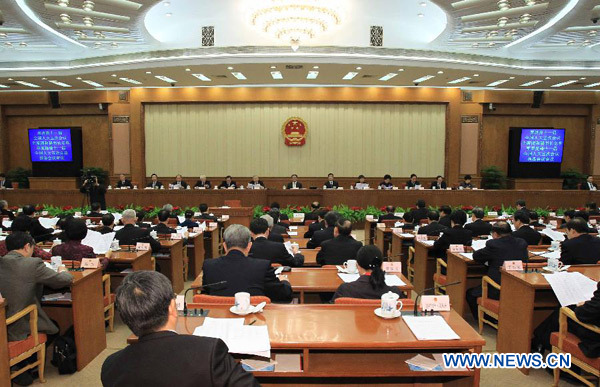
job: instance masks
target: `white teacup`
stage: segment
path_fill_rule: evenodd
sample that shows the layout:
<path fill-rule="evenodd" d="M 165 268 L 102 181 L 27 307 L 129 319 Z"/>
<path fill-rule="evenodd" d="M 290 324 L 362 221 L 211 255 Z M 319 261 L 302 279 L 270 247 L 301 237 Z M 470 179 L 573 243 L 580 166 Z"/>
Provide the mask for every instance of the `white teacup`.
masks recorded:
<path fill-rule="evenodd" d="M 349 260 L 343 263 L 343 265 L 344 269 L 349 273 L 356 273 L 357 271 L 357 261 L 355 260 Z"/>
<path fill-rule="evenodd" d="M 250 305 L 250 294 L 246 292 L 239 292 L 235 294 L 235 306 L 237 311 L 239 312 L 244 313 L 249 309 Z"/>
<path fill-rule="evenodd" d="M 393 317 L 397 312 L 397 311 L 402 309 L 403 303 L 399 299 L 399 295 L 395 293 L 391 292 L 387 292 L 381 296 L 381 315 L 385 317 Z"/>
<path fill-rule="evenodd" d="M 54 240 L 53 241 L 53 246 L 56 246 L 62 244 L 62 241 L 60 239 L 56 239 Z"/>
<path fill-rule="evenodd" d="M 51 259 L 51 265 L 55 271 L 56 270 L 62 265 L 62 257 L 60 256 L 52 256 Z"/>
<path fill-rule="evenodd" d="M 558 259 L 560 258 L 549 258 L 547 262 L 547 266 L 549 270 L 554 271 L 558 271 L 562 268 L 563 264 L 563 262 Z"/>
<path fill-rule="evenodd" d="M 560 242 L 558 241 L 552 241 L 551 243 L 550 250 L 555 251 L 559 249 L 560 247 Z"/>

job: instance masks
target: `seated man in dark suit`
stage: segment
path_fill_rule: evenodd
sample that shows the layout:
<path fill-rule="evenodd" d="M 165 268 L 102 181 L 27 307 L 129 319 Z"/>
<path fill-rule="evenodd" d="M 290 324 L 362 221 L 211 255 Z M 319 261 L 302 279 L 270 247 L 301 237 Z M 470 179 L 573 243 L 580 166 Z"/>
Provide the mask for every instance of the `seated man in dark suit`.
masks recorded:
<path fill-rule="evenodd" d="M 248 188 L 251 189 L 264 189 L 266 188 L 263 182 L 260 180 L 258 175 L 254 175 L 252 179 L 248 184 Z"/>
<path fill-rule="evenodd" d="M 553 351 L 550 342 L 551 333 L 559 331 L 559 309 L 557 309 L 534 330 L 534 338 L 532 344 L 532 351 L 541 353 L 545 350 Z M 592 358 L 600 357 L 600 335 L 585 328 L 569 319 L 568 322 L 568 331 L 572 333 L 581 340 L 578 346 L 585 356 Z M 577 319 L 583 323 L 599 326 L 600 322 L 600 282 L 598 282 L 597 288 L 591 299 L 585 302 L 568 306 L 570 309 L 574 310 Z"/>
<path fill-rule="evenodd" d="M 220 296 L 233 296 L 239 292 L 247 292 L 254 296 L 268 296 L 272 301 L 287 302 L 291 301 L 292 295 L 292 288 L 288 281 L 280 281 L 275 275 L 270 261 L 262 259 L 249 258 L 248 254 L 252 246 L 250 230 L 244 226 L 237 224 L 233 224 L 226 229 L 223 235 L 223 245 L 226 255 L 221 257 L 203 261 L 203 284 L 209 284 L 222 281 L 227 281 L 226 285 L 218 289 L 208 289 L 208 294 Z"/>
<path fill-rule="evenodd" d="M 466 213 L 461 210 L 456 210 L 450 215 L 451 227 L 444 230 L 442 236 L 434 242 L 432 253 L 437 257 L 446 258 L 446 251 L 450 246 L 452 244 L 457 244 L 470 246 L 472 242 L 472 232 L 463 228 L 463 226 L 466 222 Z"/>
<path fill-rule="evenodd" d="M 89 217 L 102 217 L 102 215 L 104 214 L 100 213 L 101 207 L 100 203 L 99 203 L 96 202 L 91 204 L 91 209 L 87 214 L 86 216 Z"/>
<path fill-rule="evenodd" d="M 324 218 L 327 213 L 327 210 L 321 209 L 318 213 L 318 217 L 316 222 L 310 224 L 307 231 L 305 232 L 304 237 L 305 238 L 312 238 L 315 232 L 316 232 L 325 228 L 325 225 Z"/>
<path fill-rule="evenodd" d="M 439 223 L 439 215 L 438 211 L 432 210 L 428 213 L 429 224 L 419 228 L 418 234 L 424 234 L 428 236 L 439 236 L 441 232 L 444 232 L 447 228 Z"/>
<path fill-rule="evenodd" d="M 586 204 L 586 212 L 591 216 L 598 216 L 600 215 L 600 211 L 599 211 L 596 203 L 594 202 L 590 202 Z"/>
<path fill-rule="evenodd" d="M 459 185 L 459 189 L 473 189 L 474 187 L 474 186 L 471 182 L 471 175 L 465 175 L 462 182 Z"/>
<path fill-rule="evenodd" d="M 200 225 L 192 220 L 192 219 L 194 215 L 194 211 L 190 210 L 186 210 L 184 214 L 185 219 L 183 222 L 179 223 L 179 226 L 186 228 L 190 228 L 197 227 Z"/>
<path fill-rule="evenodd" d="M 186 189 L 190 186 L 182 179 L 182 177 L 179 173 L 176 177 L 176 180 L 170 184 L 170 188 L 173 189 Z"/>
<path fill-rule="evenodd" d="M 7 176 L 3 173 L 0 173 L 0 189 L 12 189 L 12 182 L 5 177 Z"/>
<path fill-rule="evenodd" d="M 282 234 L 286 232 L 285 230 L 281 231 L 282 227 L 274 224 L 274 221 L 272 216 L 267 214 L 264 215 L 259 218 L 266 220 L 269 228 L 269 233 L 268 240 L 280 243 L 284 243 L 284 239 L 282 235 Z M 276 227 L 275 228 L 275 232 L 273 232 L 274 228 L 274 226 L 278 226 Z"/>
<path fill-rule="evenodd" d="M 537 212 L 535 211 L 531 211 L 529 212 L 530 220 L 530 226 L 535 229 L 536 228 L 545 227 L 543 228 L 547 227 L 539 221 L 539 216 Z"/>
<path fill-rule="evenodd" d="M 414 221 L 413 212 L 407 212 L 403 214 L 402 220 L 405 224 L 401 227 L 405 230 L 414 230 L 416 225 L 417 225 Z"/>
<path fill-rule="evenodd" d="M 516 229 L 512 234 L 515 237 L 520 238 L 526 241 L 528 245 L 536 245 L 540 243 L 541 237 L 540 233 L 529 226 L 530 219 L 528 211 L 518 210 L 513 215 L 514 221 L 514 225 Z"/>
<path fill-rule="evenodd" d="M 413 218 L 413 222 L 418 225 L 422 219 L 427 219 L 427 218 L 429 211 L 426 207 L 426 204 L 424 200 L 420 199 L 416 202 L 417 208 L 412 210 L 411 213 Z"/>
<path fill-rule="evenodd" d="M 600 238 L 588 234 L 588 226 L 584 219 L 577 217 L 567 223 L 567 239 L 561 243 L 561 260 L 564 265 L 590 264 L 594 264 L 600 261 Z"/>
<path fill-rule="evenodd" d="M 381 222 L 385 220 L 400 220 L 401 218 L 395 215 L 395 207 L 391 205 L 387 205 L 389 206 L 386 206 L 386 210 L 385 214 L 380 215 L 379 218 L 379 222 Z"/>
<path fill-rule="evenodd" d="M 366 180 L 365 176 L 361 174 L 361 175 L 358 176 L 358 180 L 355 184 L 351 186 L 351 189 L 369 189 L 369 185 L 366 181 Z"/>
<path fill-rule="evenodd" d="M 448 228 L 452 227 L 451 226 L 451 223 L 450 216 L 452 212 L 451 208 L 447 205 L 443 205 L 439 207 L 440 215 L 440 224 Z"/>
<path fill-rule="evenodd" d="M 588 233 L 594 234 L 598 234 L 598 230 L 593 226 L 589 224 L 589 214 L 585 211 L 576 211 L 574 215 L 574 218 L 582 218 L 588 225 Z"/>
<path fill-rule="evenodd" d="M 136 224 L 137 226 L 142 228 L 146 228 L 150 229 L 152 226 L 153 225 L 149 222 L 144 222 L 146 216 L 146 212 L 142 209 L 141 209 L 137 211 L 136 212 L 137 220 Z"/>
<path fill-rule="evenodd" d="M 354 239 L 351 234 L 352 230 L 352 221 L 340 217 L 337 222 L 334 228 L 334 238 L 324 241 L 320 245 L 321 249 L 317 254 L 317 263 L 321 265 L 342 265 L 345 261 L 356 258 L 357 251 L 362 247 L 362 243 Z"/>
<path fill-rule="evenodd" d="M 464 226 L 464 228 L 471 231 L 474 237 L 482 236 L 482 235 L 486 236 L 490 235 L 492 229 L 492 225 L 488 222 L 483 221 L 485 214 L 482 208 L 474 208 L 472 211 L 472 222 Z"/>
<path fill-rule="evenodd" d="M 158 234 L 169 235 L 178 231 L 167 224 L 171 214 L 168 210 L 164 210 L 159 211 L 158 215 L 157 215 L 159 223 L 156 226 L 152 227 L 152 231 L 156 231 Z"/>
<path fill-rule="evenodd" d="M 566 226 L 569 221 L 575 218 L 576 211 L 574 210 L 565 210 L 563 214 L 563 221 L 559 228 L 560 229 L 566 229 Z"/>
<path fill-rule="evenodd" d="M 473 260 L 482 264 L 487 263 L 488 267 L 487 275 L 496 283 L 501 284 L 501 280 L 500 269 L 505 261 L 520 260 L 528 259 L 527 243 L 523 240 L 515 237 L 511 235 L 511 227 L 506 221 L 500 221 L 492 226 L 492 239 L 488 240 L 485 247 L 473 253 Z M 478 316 L 477 298 L 482 296 L 482 285 L 467 290 L 466 299 L 472 313 L 477 322 Z M 488 296 L 493 299 L 499 300 L 499 292 L 494 288 L 490 286 Z"/>
<path fill-rule="evenodd" d="M 120 245 L 132 245 L 134 246 L 138 243 L 149 243 L 153 253 L 158 253 L 161 248 L 160 242 L 152 237 L 150 234 L 150 229 L 142 228 L 135 226 L 137 219 L 136 212 L 132 209 L 123 210 L 121 221 L 124 225 L 122 229 L 116 232 L 115 239 L 118 240 Z"/>
<path fill-rule="evenodd" d="M 18 216 L 29 216 L 32 220 L 29 232 L 32 237 L 38 242 L 44 242 L 42 241 L 52 240 L 54 230 L 51 228 L 47 228 L 43 227 L 39 221 L 35 216 L 35 206 L 31 205 L 27 205 L 22 208 L 22 214 Z"/>
<path fill-rule="evenodd" d="M 304 219 L 307 220 L 317 220 L 319 211 L 320 209 L 320 203 L 316 201 L 311 203 L 311 207 L 312 211 L 311 212 L 306 214 Z"/>
<path fill-rule="evenodd" d="M 441 175 L 439 175 L 436 177 L 436 181 L 433 181 L 431 184 L 430 189 L 446 189 L 447 187 L 447 185 L 444 179 Z"/>
<path fill-rule="evenodd" d="M 292 247 L 293 251 L 293 255 L 289 253 L 287 249 L 283 243 L 268 240 L 269 231 L 268 222 L 264 219 L 260 218 L 258 219 L 254 219 L 250 224 L 250 229 L 253 240 L 249 255 L 253 258 L 269 260 L 272 263 L 277 263 L 283 266 L 299 267 L 303 265 L 304 261 L 304 256 L 298 252 L 296 246 Z"/>
<path fill-rule="evenodd" d="M 11 233 L 22 232 L 29 233 L 30 227 L 32 220 L 31 218 L 23 216 L 19 216 L 12 223 L 10 229 Z M 45 260 L 50 260 L 52 254 L 51 254 L 40 247 L 34 245 L 33 257 L 41 258 Z M 0 257 L 5 256 L 11 250 L 8 250 L 6 244 L 6 240 L 0 242 Z"/>
<path fill-rule="evenodd" d="M 97 231 L 103 234 L 114 232 L 114 223 L 115 219 L 113 215 L 109 213 L 102 215 L 101 226 Z"/>
<path fill-rule="evenodd" d="M 392 178 L 391 175 L 387 174 L 384 176 L 383 182 L 380 183 L 378 187 L 380 189 L 390 190 L 394 188 L 393 184 L 391 181 Z"/>
<path fill-rule="evenodd" d="M 146 188 L 159 189 L 163 188 L 163 184 L 158 180 L 158 178 L 157 174 L 153 173 L 151 176 L 151 182 L 147 184 Z"/>
<path fill-rule="evenodd" d="M 127 188 L 132 189 L 133 187 L 133 185 L 129 179 L 128 180 L 124 174 L 120 174 L 119 176 L 119 180 L 117 183 L 116 187 L 120 189 L 123 188 Z"/>
<path fill-rule="evenodd" d="M 594 179 L 592 175 L 588 175 L 585 182 L 581 184 L 581 190 L 587 190 L 596 191 L 598 188 L 596 183 L 594 183 L 593 179 Z"/>
<path fill-rule="evenodd" d="M 221 189 L 236 189 L 237 187 L 236 182 L 232 180 L 232 176 L 228 175 L 224 181 L 220 184 L 218 188 Z"/>
<path fill-rule="evenodd" d="M 284 188 L 287 189 L 301 189 L 303 188 L 302 183 L 298 181 L 298 175 L 296 174 L 292 174 L 291 177 L 291 182 L 287 184 Z"/>
<path fill-rule="evenodd" d="M 523 210 L 527 212 L 528 214 L 528 209 L 526 208 L 526 204 L 525 200 L 520 199 L 522 200 L 516 200 L 516 209 L 519 210 Z"/>
<path fill-rule="evenodd" d="M 195 185 L 194 188 L 199 189 L 209 189 L 212 187 L 210 181 L 208 181 L 206 175 L 200 175 L 198 180 Z"/>
<path fill-rule="evenodd" d="M 9 221 L 10 219 L 11 221 L 15 219 L 15 216 L 13 212 L 9 210 L 8 202 L 5 200 L 0 200 L 0 215 L 8 217 Z"/>
<path fill-rule="evenodd" d="M 416 189 L 420 187 L 421 185 L 419 181 L 417 179 L 417 175 L 415 174 L 411 174 L 410 176 L 410 180 L 406 182 L 405 188 L 408 189 Z"/>
<path fill-rule="evenodd" d="M 288 223 L 284 223 L 280 221 L 281 219 L 281 215 L 282 215 L 279 210 L 279 208 L 273 207 L 272 207 L 268 213 L 268 215 L 272 217 L 274 223 L 272 229 L 271 227 L 272 232 L 279 234 L 286 234 L 288 229 L 290 225 Z"/>
<path fill-rule="evenodd" d="M 275 210 L 279 211 L 279 221 L 285 220 L 289 220 L 289 216 L 281 212 L 281 207 L 279 203 L 277 202 L 272 202 L 270 205 L 271 210 L 277 209 Z M 289 225 L 285 223 L 284 223 L 280 225 L 287 228 Z"/>
<path fill-rule="evenodd" d="M 338 182 L 334 180 L 334 175 L 333 173 L 329 173 L 328 175 L 328 179 L 325 183 L 323 187 L 323 189 L 337 189 L 339 186 Z"/>
<path fill-rule="evenodd" d="M 312 249 L 320 246 L 325 241 L 334 238 L 334 228 L 336 223 L 339 218 L 339 213 L 332 211 L 326 213 L 324 218 L 325 224 L 325 228 L 319 231 L 316 231 L 311 238 L 307 243 L 307 248 Z"/>
<path fill-rule="evenodd" d="M 199 206 L 199 210 L 201 214 L 198 218 L 199 219 L 207 219 L 213 221 L 217 221 L 217 217 L 209 213 L 208 212 L 208 205 L 205 203 L 201 203 Z"/>
<path fill-rule="evenodd" d="M 220 339 L 190 335 L 180 335 L 176 333 L 178 314 L 171 282 L 163 275 L 152 271 L 139 271 L 127 275 L 117 290 L 116 301 L 121 318 L 134 334 L 139 338 L 137 342 L 109 356 L 102 365 L 101 378 L 103 386 L 110 387 L 130 386 L 134 387 L 157 386 L 191 386 L 201 384 L 205 386 L 260 386 L 252 374 L 244 371 L 241 365 L 234 360 L 224 342 Z"/>

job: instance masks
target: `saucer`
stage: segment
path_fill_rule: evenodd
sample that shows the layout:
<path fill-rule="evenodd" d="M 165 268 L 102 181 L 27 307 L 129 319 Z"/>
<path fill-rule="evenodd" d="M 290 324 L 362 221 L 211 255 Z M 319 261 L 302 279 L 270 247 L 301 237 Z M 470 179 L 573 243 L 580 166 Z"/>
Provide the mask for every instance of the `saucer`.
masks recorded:
<path fill-rule="evenodd" d="M 392 319 L 397 318 L 401 316 L 401 312 L 400 310 L 396 310 L 393 316 L 389 317 L 387 316 L 383 316 L 381 313 L 381 308 L 378 308 L 374 310 L 375 315 L 376 315 L 381 318 L 386 319 Z"/>
<path fill-rule="evenodd" d="M 338 272 L 348 274 L 357 274 L 359 273 L 358 270 L 351 272 L 341 266 L 337 265 L 336 265 Z"/>
<path fill-rule="evenodd" d="M 247 311 L 245 312 L 241 312 L 236 309 L 235 305 L 230 308 L 230 312 L 237 315 L 243 316 L 251 314 L 254 312 L 254 306 L 250 305 Z"/>

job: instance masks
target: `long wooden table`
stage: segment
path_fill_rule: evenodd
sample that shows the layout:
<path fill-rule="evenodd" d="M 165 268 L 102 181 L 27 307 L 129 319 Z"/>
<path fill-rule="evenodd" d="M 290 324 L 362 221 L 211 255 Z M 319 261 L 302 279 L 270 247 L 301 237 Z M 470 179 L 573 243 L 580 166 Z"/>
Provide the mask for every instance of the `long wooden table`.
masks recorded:
<path fill-rule="evenodd" d="M 271 305 L 265 306 L 263 313 L 245 316 L 246 325 L 256 319 L 256 324 L 268 326 L 273 358 L 280 353 L 299 354 L 302 358 L 302 372 L 291 373 L 271 372 L 254 372 L 256 376 L 263 385 L 293 383 L 297 384 L 327 383 L 327 379 L 340 383 L 364 384 L 368 383 L 405 384 L 418 385 L 422 383 L 458 386 L 479 386 L 480 369 L 470 370 L 431 372 L 411 371 L 405 361 L 419 353 L 472 352 L 481 353 L 485 340 L 454 311 L 441 314 L 455 332 L 460 336 L 460 340 L 436 341 L 420 341 L 415 338 L 403 319 L 383 320 L 374 315 L 372 305 Z M 204 317 L 179 317 L 176 330 L 180 334 L 192 334 L 196 327 L 203 324 Z M 212 305 L 208 308 L 210 318 L 230 318 L 239 317 L 229 312 L 229 306 Z M 129 336 L 128 343 L 137 342 L 136 336 Z"/>
<path fill-rule="evenodd" d="M 174 292 L 179 293 L 184 290 L 183 271 L 183 239 L 178 240 L 161 240 L 161 253 L 154 256 L 160 266 L 161 273 L 171 280 Z"/>
<path fill-rule="evenodd" d="M 112 252 L 109 262 L 120 264 L 125 264 L 130 265 L 133 271 L 152 270 L 152 260 L 151 262 L 152 253 L 150 250 L 146 251 L 127 251 L 127 248 L 125 246 L 121 246 L 121 251 Z"/>
<path fill-rule="evenodd" d="M 222 206 L 225 200 L 240 200 L 244 207 L 263 206 L 275 201 L 284 207 L 288 205 L 307 205 L 316 200 L 323 206 L 332 207 L 341 203 L 350 206 L 366 207 L 370 205 L 380 207 L 390 204 L 406 208 L 413 205 L 419 199 L 425 200 L 427 204 L 435 206 L 446 205 L 456 206 L 468 204 L 475 206 L 493 206 L 498 205 L 513 206 L 518 199 L 526 200 L 528 207 L 552 207 L 577 208 L 588 202 L 600 200 L 600 192 L 596 191 L 530 190 L 417 190 L 324 190 L 320 189 L 288 190 L 271 189 L 261 190 L 136 190 L 109 190 L 106 195 L 107 206 L 113 206 L 130 204 L 142 206 L 172 204 L 180 206 L 196 206 L 200 203 L 206 203 L 210 206 Z M 59 206 L 80 206 L 82 194 L 77 190 L 27 190 L 0 190 L 0 198 L 8 201 L 10 205 L 40 204 L 44 203 Z"/>
<path fill-rule="evenodd" d="M 104 312 L 102 278 L 102 273 L 101 269 L 86 270 L 82 271 L 73 271 L 74 280 L 71 286 L 72 301 L 42 301 L 42 307 L 50 318 L 58 322 L 62 335 L 71 326 L 73 326 L 77 353 L 77 370 L 80 371 L 107 347 L 104 319 Z"/>
<path fill-rule="evenodd" d="M 553 311 L 560 306 L 549 284 L 540 272 L 527 273 L 501 270 L 502 282 L 500 296 L 499 326 L 497 340 L 497 351 L 503 353 L 529 353 L 534 329 Z M 577 271 L 595 280 L 600 282 L 600 265 L 579 265 L 568 268 L 570 272 Z M 530 369 L 520 369 L 523 373 L 528 374 Z"/>

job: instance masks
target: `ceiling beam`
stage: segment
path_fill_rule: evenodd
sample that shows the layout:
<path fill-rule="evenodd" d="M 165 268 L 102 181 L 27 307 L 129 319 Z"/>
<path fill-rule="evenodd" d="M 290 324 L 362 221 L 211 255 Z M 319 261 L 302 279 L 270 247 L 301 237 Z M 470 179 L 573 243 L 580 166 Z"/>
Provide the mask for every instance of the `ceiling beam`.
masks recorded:
<path fill-rule="evenodd" d="M 525 6 L 507 9 L 508 10 L 501 10 L 482 13 L 463 16 L 461 17 L 461 21 L 465 22 L 482 21 L 482 20 L 495 19 L 505 16 L 507 17 L 510 16 L 521 15 L 526 13 L 530 13 L 545 11 L 548 7 L 549 3 L 542 3 L 529 6 Z"/>
<path fill-rule="evenodd" d="M 103 19 L 109 20 L 122 21 L 130 21 L 130 17 L 121 15 L 107 13 L 94 11 L 86 11 L 82 9 L 70 7 L 64 7 L 49 3 L 45 3 L 46 10 L 55 11 L 61 13 L 73 14 L 74 15 L 85 16 Z"/>
<path fill-rule="evenodd" d="M 464 33 L 476 32 L 487 31 L 499 30 L 510 29 L 516 29 L 530 27 L 535 27 L 539 21 L 530 21 L 526 23 L 510 23 L 505 25 L 501 27 L 497 25 L 491 25 L 475 27 L 471 27 L 463 28 L 462 31 Z"/>
<path fill-rule="evenodd" d="M 67 23 L 57 22 L 56 26 L 61 29 L 81 30 L 102 31 L 107 32 L 124 33 L 128 33 L 130 32 L 128 28 L 115 27 L 107 26 L 98 26 L 96 25 L 90 26 L 82 24 Z"/>

